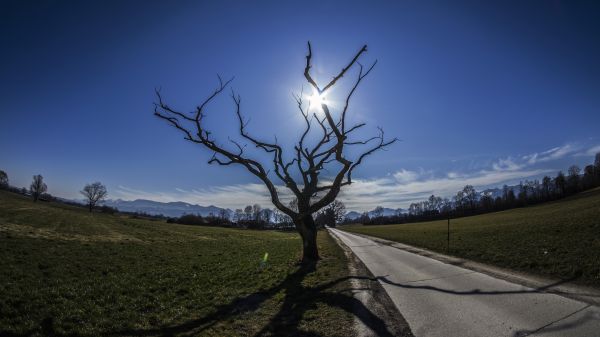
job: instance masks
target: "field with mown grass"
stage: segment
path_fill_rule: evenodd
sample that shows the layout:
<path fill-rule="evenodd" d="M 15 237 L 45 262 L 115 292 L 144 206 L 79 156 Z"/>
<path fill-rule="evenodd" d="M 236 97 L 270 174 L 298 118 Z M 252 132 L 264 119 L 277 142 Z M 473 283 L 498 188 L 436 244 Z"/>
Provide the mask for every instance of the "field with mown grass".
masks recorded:
<path fill-rule="evenodd" d="M 343 252 L 325 232 L 319 233 L 319 246 L 323 259 L 314 273 L 297 268 L 301 245 L 298 234 L 283 232 L 242 230 L 187 226 L 99 213 L 90 214 L 84 209 L 56 203 L 38 202 L 0 190 L 0 335 L 5 336 L 131 336 L 197 335 L 208 336 L 309 335 L 352 336 L 353 318 L 346 304 L 351 303 L 346 259 Z M 267 252 L 267 263 L 260 264 Z"/>
<path fill-rule="evenodd" d="M 565 199 L 534 206 L 475 216 L 460 218 L 451 220 L 451 229 L 450 254 L 477 261 L 528 272 L 565 279 L 574 279 L 585 284 L 600 286 L 600 189 L 596 188 Z M 352 225 L 341 227 L 346 231 L 365 234 L 432 250 L 447 254 L 447 220 L 420 223 L 373 226 Z"/>

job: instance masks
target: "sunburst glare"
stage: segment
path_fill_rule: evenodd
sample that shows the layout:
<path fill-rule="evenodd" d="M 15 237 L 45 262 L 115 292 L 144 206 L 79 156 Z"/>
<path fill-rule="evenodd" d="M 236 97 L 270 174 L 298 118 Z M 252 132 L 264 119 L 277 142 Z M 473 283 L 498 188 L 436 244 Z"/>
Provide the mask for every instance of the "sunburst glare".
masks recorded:
<path fill-rule="evenodd" d="M 331 108 L 333 104 L 333 102 L 329 96 L 328 98 L 328 93 L 324 93 L 320 94 L 319 93 L 318 91 L 314 90 L 312 94 L 313 95 L 307 95 L 306 97 L 308 100 L 310 104 L 311 110 L 313 109 L 318 112 L 323 112 L 322 107 L 323 103 L 324 104 Z"/>
<path fill-rule="evenodd" d="M 314 92 L 311 96 L 308 96 L 308 100 L 309 100 L 311 105 L 314 106 L 320 107 L 323 104 L 328 104 L 328 101 L 325 94 L 319 94 L 318 92 Z"/>

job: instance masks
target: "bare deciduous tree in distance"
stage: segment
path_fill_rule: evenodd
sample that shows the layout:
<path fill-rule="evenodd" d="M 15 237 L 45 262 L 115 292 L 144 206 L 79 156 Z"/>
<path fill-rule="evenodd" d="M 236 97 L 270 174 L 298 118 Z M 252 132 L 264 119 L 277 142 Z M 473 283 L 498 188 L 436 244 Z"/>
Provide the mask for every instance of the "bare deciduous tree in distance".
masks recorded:
<path fill-rule="evenodd" d="M 6 172 L 2 170 L 0 170 L 0 188 L 7 188 L 9 185 L 8 180 L 8 176 Z"/>
<path fill-rule="evenodd" d="M 32 197 L 35 203 L 38 200 L 41 195 L 47 191 L 47 186 L 43 181 L 43 176 L 38 174 L 33 176 L 33 180 L 30 186 L 30 192 Z"/>
<path fill-rule="evenodd" d="M 338 195 L 342 186 L 351 185 L 353 170 L 362 163 L 365 157 L 395 142 L 397 139 L 386 140 L 382 129 L 378 128 L 379 132 L 375 137 L 359 140 L 350 140 L 349 135 L 366 125 L 363 123 L 349 125 L 345 122 L 351 98 L 361 82 L 373 69 L 377 61 L 365 68 L 357 61 L 367 50 L 367 45 L 363 46 L 343 69 L 324 86 L 320 86 L 311 75 L 312 48 L 309 41 L 304 77 L 318 96 L 322 97 L 352 68 L 358 67 L 358 74 L 344 100 L 338 116 L 333 115 L 326 101 L 319 102 L 323 113 L 321 117 L 315 113 L 310 114 L 310 102 L 304 103 L 302 95 L 296 95 L 295 100 L 306 125 L 291 153 L 292 160 L 286 161 L 283 149 L 277 142 L 266 142 L 253 137 L 246 131 L 247 122 L 243 117 L 241 111 L 241 97 L 232 91 L 231 95 L 239 124 L 239 133 L 244 139 L 273 157 L 273 174 L 281 181 L 283 186 L 291 191 L 297 200 L 297 207 L 294 209 L 282 202 L 276 185 L 262 163 L 245 155 L 243 144 L 230 139 L 233 151 L 217 143 L 203 123 L 206 105 L 224 91 L 233 79 L 223 82 L 219 76 L 219 87 L 191 113 L 184 113 L 174 110 L 164 102 L 158 89 L 154 114 L 165 120 L 184 134 L 186 140 L 202 145 L 215 153 L 208 162 L 225 166 L 234 164 L 241 165 L 263 182 L 270 194 L 271 200 L 276 208 L 291 217 L 303 241 L 302 263 L 313 265 L 319 258 L 316 240 L 317 229 L 312 215 L 334 201 Z M 363 150 L 353 160 L 346 158 L 345 150 L 350 147 L 363 145 Z M 316 129 L 317 134 L 314 146 L 309 147 L 307 135 Z M 325 179 L 320 176 L 326 165 L 329 177 Z M 296 181 L 293 177 L 299 177 L 300 181 Z"/>
<path fill-rule="evenodd" d="M 346 208 L 344 203 L 338 200 L 334 200 L 330 205 L 327 206 L 332 210 L 332 212 L 335 218 L 335 224 L 337 224 L 343 221 L 345 217 L 346 213 Z"/>
<path fill-rule="evenodd" d="M 90 212 L 92 212 L 96 204 L 100 201 L 104 200 L 108 194 L 105 186 L 99 182 L 96 182 L 86 185 L 80 193 L 87 199 L 87 204 Z"/>

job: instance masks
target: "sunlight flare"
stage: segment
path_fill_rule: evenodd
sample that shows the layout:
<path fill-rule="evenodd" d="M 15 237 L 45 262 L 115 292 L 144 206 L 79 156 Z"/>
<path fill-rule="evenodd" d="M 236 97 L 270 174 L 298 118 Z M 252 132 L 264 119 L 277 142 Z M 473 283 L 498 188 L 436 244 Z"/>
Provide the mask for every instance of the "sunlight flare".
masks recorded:
<path fill-rule="evenodd" d="M 307 97 L 312 107 L 313 106 L 318 107 L 320 108 L 322 104 L 329 104 L 329 102 L 326 97 L 326 94 L 320 94 L 316 91 L 314 91 L 312 95 Z"/>

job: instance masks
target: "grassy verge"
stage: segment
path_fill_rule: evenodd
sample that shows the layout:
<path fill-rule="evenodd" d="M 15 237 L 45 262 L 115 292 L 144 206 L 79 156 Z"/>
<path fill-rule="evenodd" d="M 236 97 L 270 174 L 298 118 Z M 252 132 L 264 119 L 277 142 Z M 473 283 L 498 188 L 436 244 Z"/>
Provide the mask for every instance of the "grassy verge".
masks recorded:
<path fill-rule="evenodd" d="M 319 234 L 319 244 L 323 258 L 315 272 L 300 270 L 296 264 L 300 254 L 300 238 L 294 233 L 240 230 L 186 226 L 126 218 L 117 215 L 89 214 L 85 210 L 54 203 L 34 203 L 23 197 L 0 191 L 0 335 L 81 335 L 86 336 L 109 335 L 204 335 L 209 336 L 306 335 L 351 336 L 353 318 L 347 307 L 328 303 L 327 299 L 345 295 L 344 290 L 348 288 L 346 260 L 342 251 L 325 232 Z M 265 265 L 260 262 L 266 253 L 270 254 Z"/>
<path fill-rule="evenodd" d="M 490 264 L 564 279 L 577 278 L 579 282 L 600 287 L 600 189 L 595 189 L 563 200 L 535 206 L 451 220 L 450 254 Z M 410 224 L 375 226 L 348 226 L 341 228 L 350 232 L 361 233 L 446 253 L 447 222 L 445 220 Z"/>

